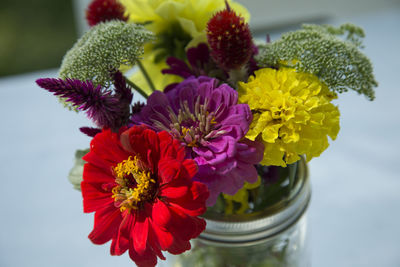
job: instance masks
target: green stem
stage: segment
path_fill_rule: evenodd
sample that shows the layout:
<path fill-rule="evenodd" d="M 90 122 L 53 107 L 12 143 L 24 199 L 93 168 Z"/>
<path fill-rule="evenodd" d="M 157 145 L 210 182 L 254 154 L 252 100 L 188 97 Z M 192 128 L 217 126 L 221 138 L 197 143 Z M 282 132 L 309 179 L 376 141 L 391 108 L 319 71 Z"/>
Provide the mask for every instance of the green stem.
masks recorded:
<path fill-rule="evenodd" d="M 128 84 L 130 86 L 137 92 L 141 95 L 146 99 L 148 98 L 148 95 L 137 85 L 128 79 L 126 79 L 126 81 Z"/>
<path fill-rule="evenodd" d="M 237 69 L 233 69 L 228 72 L 229 77 L 228 80 L 228 81 L 233 88 L 236 89 L 237 89 L 239 80 L 240 81 L 245 82 L 248 80 L 248 69 L 246 65 L 242 66 Z"/>
<path fill-rule="evenodd" d="M 156 91 L 156 89 L 151 79 L 146 70 L 141 62 L 141 61 L 138 60 L 137 62 L 138 66 L 139 67 L 147 82 L 149 86 L 152 91 L 152 92 Z"/>
<path fill-rule="evenodd" d="M 296 174 L 297 171 L 298 161 L 294 163 L 289 165 L 288 168 L 289 166 L 289 195 L 293 187 Z"/>

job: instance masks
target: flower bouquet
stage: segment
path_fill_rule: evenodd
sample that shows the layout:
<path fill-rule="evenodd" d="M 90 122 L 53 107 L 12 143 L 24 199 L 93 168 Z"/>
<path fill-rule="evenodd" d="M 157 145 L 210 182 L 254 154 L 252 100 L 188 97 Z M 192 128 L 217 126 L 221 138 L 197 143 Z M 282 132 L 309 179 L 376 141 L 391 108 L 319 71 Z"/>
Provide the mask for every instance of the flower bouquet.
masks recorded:
<path fill-rule="evenodd" d="M 158 258 L 165 259 L 163 252 L 182 256 L 181 266 L 289 266 L 290 250 L 287 245 L 269 246 L 263 240 L 268 236 L 251 233 L 252 239 L 246 239 L 245 253 L 239 249 L 244 242 L 239 234 L 231 232 L 226 237 L 231 246 L 221 247 L 222 239 L 207 231 L 222 222 L 239 222 L 235 227 L 223 228 L 228 231 L 256 221 L 258 229 L 265 233 L 266 216 L 273 216 L 280 233 L 300 219 L 308 201 L 306 162 L 319 155 L 329 146 L 328 137 L 334 141 L 339 131 L 339 109 L 333 103 L 342 92 L 352 89 L 373 101 L 375 82 L 370 61 L 361 51 L 363 30 L 348 23 L 337 27 L 325 25 L 303 25 L 301 29 L 284 34 L 279 40 L 261 42 L 254 39 L 248 24 L 249 14 L 244 7 L 232 1 L 214 0 L 199 1 L 189 0 L 146 1 L 142 0 L 94 0 L 87 8 L 87 21 L 91 27 L 64 56 L 58 78 L 37 79 L 37 84 L 57 96 L 67 108 L 85 112 L 96 127 L 81 127 L 80 131 L 92 138 L 89 149 L 76 152 L 77 161 L 69 177 L 76 188 L 82 191 L 84 212 L 94 212 L 94 227 L 88 238 L 95 244 L 104 244 L 111 240 L 111 255 L 123 255 L 126 251 L 137 266 L 156 266 Z M 197 245 L 198 238 L 208 241 Z M 255 250 L 260 256 L 250 257 Z M 288 205 L 296 200 L 297 206 Z"/>

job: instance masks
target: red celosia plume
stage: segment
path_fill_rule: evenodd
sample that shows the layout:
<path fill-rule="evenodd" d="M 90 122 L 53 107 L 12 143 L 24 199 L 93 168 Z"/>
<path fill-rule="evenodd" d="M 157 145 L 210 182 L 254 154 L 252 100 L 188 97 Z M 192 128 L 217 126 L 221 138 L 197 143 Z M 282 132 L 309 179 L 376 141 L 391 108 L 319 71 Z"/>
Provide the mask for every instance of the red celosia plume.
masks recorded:
<path fill-rule="evenodd" d="M 211 48 L 211 55 L 218 65 L 226 70 L 236 69 L 247 63 L 252 54 L 252 36 L 248 25 L 244 20 L 244 18 L 236 14 L 229 6 L 226 1 L 226 9 L 215 14 L 209 21 L 207 25 L 207 36 L 208 42 Z"/>
<path fill-rule="evenodd" d="M 86 18 L 89 26 L 93 26 L 99 23 L 116 19 L 126 21 L 128 17 L 124 16 L 125 9 L 123 5 L 116 0 L 93 0 L 86 10 Z"/>

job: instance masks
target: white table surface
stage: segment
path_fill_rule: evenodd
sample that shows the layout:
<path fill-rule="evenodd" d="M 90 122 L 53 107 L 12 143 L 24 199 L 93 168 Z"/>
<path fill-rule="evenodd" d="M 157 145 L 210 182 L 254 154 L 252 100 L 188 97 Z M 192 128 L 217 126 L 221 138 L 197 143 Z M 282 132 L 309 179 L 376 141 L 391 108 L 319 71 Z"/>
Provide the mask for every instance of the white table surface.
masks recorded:
<path fill-rule="evenodd" d="M 374 102 L 370 102 L 364 97 L 351 92 L 340 96 L 338 103 L 341 113 L 341 130 L 337 139 L 319 158 L 310 161 L 310 168 L 313 193 L 309 214 L 309 225 L 313 267 L 356 266 L 400 266 L 400 176 L 398 171 L 400 142 L 400 74 L 399 70 L 400 54 L 400 9 L 378 11 L 373 14 L 355 17 L 351 21 L 363 27 L 367 33 L 365 52 L 374 62 L 376 77 L 380 84 Z M 40 77 L 56 77 L 56 70 L 50 70 L 0 79 L 0 108 L 1 120 L 0 143 L 0 180 L 0 267 L 25 266 L 29 267 L 58 266 L 134 266 L 127 255 L 112 258 L 109 254 L 109 245 L 98 246 L 91 244 L 87 237 L 93 226 L 93 216 L 82 212 L 82 199 L 79 191 L 73 190 L 66 177 L 73 163 L 74 150 L 88 146 L 90 139 L 79 132 L 78 127 L 89 125 L 84 115 L 65 110 L 51 94 L 37 87 L 33 82 Z"/>

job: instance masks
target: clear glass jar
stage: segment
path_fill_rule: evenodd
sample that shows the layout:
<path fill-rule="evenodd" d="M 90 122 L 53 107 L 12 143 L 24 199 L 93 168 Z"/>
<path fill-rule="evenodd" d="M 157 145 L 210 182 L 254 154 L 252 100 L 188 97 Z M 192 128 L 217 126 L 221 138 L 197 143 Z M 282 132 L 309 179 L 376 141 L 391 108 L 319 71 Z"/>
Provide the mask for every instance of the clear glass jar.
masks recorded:
<path fill-rule="evenodd" d="M 206 213 L 204 217 L 207 222 L 206 230 L 196 239 L 192 240 L 192 249 L 183 254 L 175 256 L 169 255 L 166 262 L 159 266 L 188 267 L 259 267 L 297 267 L 310 266 L 310 255 L 307 243 L 307 221 L 306 212 L 311 194 L 307 166 L 303 159 L 297 163 L 293 185 L 287 195 L 275 203 L 255 212 L 238 215 L 223 215 L 211 212 Z"/>

